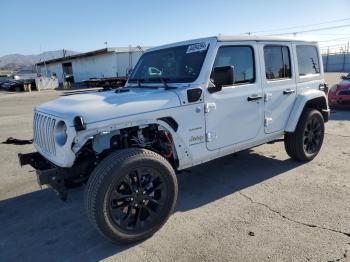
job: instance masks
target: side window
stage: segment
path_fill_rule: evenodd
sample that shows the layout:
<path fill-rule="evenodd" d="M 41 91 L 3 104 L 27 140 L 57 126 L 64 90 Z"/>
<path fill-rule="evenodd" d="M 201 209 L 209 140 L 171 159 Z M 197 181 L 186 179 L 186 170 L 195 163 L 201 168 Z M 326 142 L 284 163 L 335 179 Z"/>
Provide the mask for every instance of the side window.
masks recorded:
<path fill-rule="evenodd" d="M 214 64 L 214 68 L 224 66 L 233 66 L 235 74 L 235 84 L 250 83 L 254 83 L 255 79 L 254 54 L 252 46 L 224 46 L 219 48 Z"/>
<path fill-rule="evenodd" d="M 312 74 L 319 74 L 320 72 L 319 58 L 317 50 L 318 49 L 314 46 L 308 45 L 297 45 L 296 48 L 298 64 L 299 72 L 299 76 L 304 76 Z"/>
<path fill-rule="evenodd" d="M 265 46 L 264 49 L 265 70 L 266 74 L 266 79 L 271 80 L 280 79 L 291 78 L 291 68 L 290 55 L 289 48 L 286 46 L 282 46 L 273 45 L 269 46 Z"/>

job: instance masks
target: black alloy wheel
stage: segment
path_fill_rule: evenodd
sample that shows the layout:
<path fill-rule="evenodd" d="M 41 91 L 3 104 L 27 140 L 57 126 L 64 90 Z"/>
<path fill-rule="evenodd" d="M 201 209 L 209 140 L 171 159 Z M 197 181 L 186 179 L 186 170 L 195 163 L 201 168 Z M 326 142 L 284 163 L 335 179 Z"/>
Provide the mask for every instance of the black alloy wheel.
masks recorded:
<path fill-rule="evenodd" d="M 304 150 L 309 154 L 313 154 L 319 150 L 322 140 L 322 130 L 321 126 L 322 124 L 319 118 L 315 116 L 314 116 L 310 118 L 309 118 L 306 125 L 304 132 L 303 142 Z"/>
<path fill-rule="evenodd" d="M 114 242 L 123 243 L 138 241 L 149 237 L 162 227 L 174 210 L 176 202 L 178 189 L 177 180 L 174 169 L 171 165 L 165 158 L 158 154 L 149 150 L 138 148 L 130 148 L 113 152 L 99 163 L 90 176 L 85 191 L 85 207 L 90 221 L 95 228 L 104 236 Z"/>
<path fill-rule="evenodd" d="M 292 133 L 286 133 L 284 140 L 285 148 L 288 155 L 292 158 L 298 161 L 309 161 L 315 158 L 319 152 L 322 146 L 323 142 L 325 129 L 323 116 L 320 111 L 312 108 L 305 108 L 300 118 L 295 131 Z"/>
<path fill-rule="evenodd" d="M 136 233 L 144 231 L 153 226 L 156 221 L 156 219 L 165 203 L 166 189 L 164 182 L 156 170 L 152 168 L 138 168 L 127 174 L 115 183 L 109 193 L 109 215 L 116 226 L 120 228 L 121 231 Z"/>

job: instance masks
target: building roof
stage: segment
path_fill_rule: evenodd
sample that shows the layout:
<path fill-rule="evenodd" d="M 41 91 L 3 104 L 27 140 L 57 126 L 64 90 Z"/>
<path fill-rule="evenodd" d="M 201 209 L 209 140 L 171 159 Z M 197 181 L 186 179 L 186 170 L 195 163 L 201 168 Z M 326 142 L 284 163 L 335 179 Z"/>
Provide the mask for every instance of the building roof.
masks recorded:
<path fill-rule="evenodd" d="M 120 53 L 137 52 L 141 52 L 150 47 L 116 47 L 112 48 L 106 48 L 78 54 L 68 56 L 49 60 L 37 62 L 36 65 L 41 65 L 53 63 L 57 62 L 61 62 L 75 59 L 80 58 L 94 56 L 102 54 L 113 53 Z"/>

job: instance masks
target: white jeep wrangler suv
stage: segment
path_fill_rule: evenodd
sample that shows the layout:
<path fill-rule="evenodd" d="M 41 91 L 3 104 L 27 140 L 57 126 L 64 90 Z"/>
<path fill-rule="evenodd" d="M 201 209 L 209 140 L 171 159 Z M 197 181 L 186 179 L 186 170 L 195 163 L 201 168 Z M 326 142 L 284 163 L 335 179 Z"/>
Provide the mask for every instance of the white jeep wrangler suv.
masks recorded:
<path fill-rule="evenodd" d="M 34 115 L 34 144 L 38 152 L 19 155 L 21 165 L 31 164 L 37 171 L 39 185 L 49 184 L 64 199 L 67 195 L 67 187 L 86 182 L 85 205 L 89 219 L 99 232 L 113 241 L 120 242 L 135 241 L 149 237 L 163 225 L 174 209 L 177 197 L 177 185 L 176 172 L 242 150 L 284 137 L 285 148 L 289 156 L 299 161 L 310 161 L 319 153 L 324 137 L 324 122 L 328 121 L 329 111 L 324 90 L 325 85 L 321 56 L 316 42 L 273 37 L 227 36 L 212 37 L 176 43 L 150 49 L 142 55 L 125 86 L 114 90 L 82 94 L 63 97 L 36 107 Z"/>

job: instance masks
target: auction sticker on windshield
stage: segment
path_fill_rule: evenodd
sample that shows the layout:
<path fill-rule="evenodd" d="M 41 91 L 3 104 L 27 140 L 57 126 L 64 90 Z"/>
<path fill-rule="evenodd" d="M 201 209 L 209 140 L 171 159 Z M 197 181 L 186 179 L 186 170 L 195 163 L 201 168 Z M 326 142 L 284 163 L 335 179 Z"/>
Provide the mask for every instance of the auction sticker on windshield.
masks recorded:
<path fill-rule="evenodd" d="M 200 42 L 202 43 L 198 43 L 190 45 L 189 45 L 186 53 L 190 53 L 203 51 L 207 49 L 208 47 L 208 43 L 204 42 Z"/>

